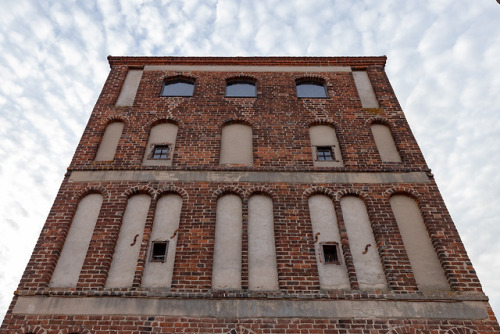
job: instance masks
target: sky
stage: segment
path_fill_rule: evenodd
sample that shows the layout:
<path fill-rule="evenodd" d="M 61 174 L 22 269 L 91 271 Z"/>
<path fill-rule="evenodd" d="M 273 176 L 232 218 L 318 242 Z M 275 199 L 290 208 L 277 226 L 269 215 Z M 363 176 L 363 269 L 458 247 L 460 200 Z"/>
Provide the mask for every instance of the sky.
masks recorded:
<path fill-rule="evenodd" d="M 0 180 L 3 190 L 0 195 L 0 320 L 4 316 L 56 195 L 72 156 L 109 71 L 106 56 L 373 56 L 388 55 L 386 71 L 417 140 L 432 171 L 495 313 L 500 316 L 500 182 L 500 113 L 500 5 L 494 0 L 457 1 L 453 0 L 421 0 L 417 1 L 383 0 L 191 0 L 70 1 L 0 0 Z"/>

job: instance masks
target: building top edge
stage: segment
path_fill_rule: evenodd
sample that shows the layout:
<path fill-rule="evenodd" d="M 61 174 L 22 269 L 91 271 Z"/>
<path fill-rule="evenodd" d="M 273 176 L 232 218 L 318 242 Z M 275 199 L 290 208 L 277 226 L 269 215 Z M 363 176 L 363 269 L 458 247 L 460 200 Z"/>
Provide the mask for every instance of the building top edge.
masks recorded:
<path fill-rule="evenodd" d="M 156 65 L 182 64 L 187 65 L 238 65 L 269 66 L 269 65 L 278 66 L 349 66 L 355 69 L 363 69 L 369 66 L 380 66 L 385 67 L 387 56 L 350 56 L 328 57 L 292 57 L 276 56 L 266 57 L 262 56 L 242 57 L 191 57 L 169 56 L 108 56 L 108 60 L 110 67 L 119 66 L 133 66 Z"/>

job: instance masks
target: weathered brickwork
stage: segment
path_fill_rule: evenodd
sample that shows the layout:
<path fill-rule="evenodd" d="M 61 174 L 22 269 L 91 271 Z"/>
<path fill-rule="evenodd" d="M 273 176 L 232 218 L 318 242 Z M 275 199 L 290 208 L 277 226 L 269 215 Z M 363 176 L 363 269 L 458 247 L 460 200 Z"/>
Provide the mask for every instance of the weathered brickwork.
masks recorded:
<path fill-rule="evenodd" d="M 1 328 L 4 333 L 259 333 L 497 333 L 500 329 L 430 171 L 414 138 L 384 71 L 386 57 L 288 58 L 239 58 L 109 57 L 111 71 L 93 111 Z M 483 303 L 485 316 L 481 318 L 441 318 L 341 317 L 336 318 L 308 317 L 217 317 L 161 315 L 115 315 L 26 313 L 15 308 L 18 300 L 34 296 L 53 298 L 99 298 L 114 297 L 159 300 L 249 300 L 368 301 Z M 450 287 L 450 291 L 421 292 L 418 287 L 389 200 L 397 194 L 407 195 L 418 203 L 428 233 Z M 239 196 L 243 203 L 242 290 L 211 290 L 217 199 L 229 193 Z M 275 241 L 279 291 L 250 291 L 248 280 L 248 201 L 255 194 L 266 194 L 273 200 Z M 156 205 L 161 196 L 173 193 L 183 198 L 171 288 L 166 289 L 143 288 L 142 282 Z M 341 239 L 341 247 L 349 278 L 350 290 L 322 290 L 320 286 L 308 200 L 314 194 L 324 194 L 333 201 Z M 388 291 L 362 291 L 359 286 L 340 202 L 344 196 L 357 196 L 365 203 L 388 287 Z M 76 288 L 48 287 L 80 200 L 91 192 L 103 195 L 103 201 Z M 128 199 L 136 194 L 147 194 L 151 199 L 139 255 L 131 287 L 124 288 L 105 288 Z M 168 171 L 211 173 L 239 172 L 272 173 L 349 173 L 355 177 L 364 173 L 381 175 L 420 173 L 425 179 L 417 182 L 360 181 L 326 182 L 322 179 L 315 182 L 272 182 L 240 181 L 195 177 L 189 180 L 161 180 L 149 176 Z M 253 166 L 219 165 L 222 127 L 233 122 L 250 125 L 253 136 Z M 150 131 L 154 125 L 165 121 L 177 124 L 178 130 L 171 166 L 143 166 L 143 160 Z M 314 167 L 309 132 L 312 125 L 330 125 L 336 129 L 344 167 Z M 129 68 L 141 69 L 149 65 L 190 65 L 190 71 L 144 69 L 133 105 L 128 107 L 115 106 Z M 389 127 L 402 162 L 382 162 L 370 129 L 372 123 L 383 124 Z M 277 68 L 295 66 L 349 66 L 349 71 L 218 71 L 196 70 L 196 66 L 272 66 Z M 123 121 L 124 127 L 113 161 L 94 161 L 106 126 L 113 121 Z M 351 70 L 366 70 L 381 108 L 363 110 Z M 190 97 L 165 97 L 160 94 L 165 78 L 180 76 L 195 80 L 194 96 Z M 226 80 L 239 77 L 252 78 L 257 84 L 257 98 L 228 98 L 224 96 Z M 296 98 L 295 81 L 304 78 L 324 80 L 329 98 Z M 143 179 L 102 180 L 92 174 L 117 171 L 134 171 L 148 176 Z M 87 179 L 78 179 L 75 175 L 86 171 Z"/>

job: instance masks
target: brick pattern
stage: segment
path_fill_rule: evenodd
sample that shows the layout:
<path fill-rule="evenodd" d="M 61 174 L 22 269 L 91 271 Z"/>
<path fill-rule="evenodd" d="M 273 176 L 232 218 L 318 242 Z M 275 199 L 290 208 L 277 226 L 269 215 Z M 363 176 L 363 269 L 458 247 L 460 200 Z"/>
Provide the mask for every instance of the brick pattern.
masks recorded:
<path fill-rule="evenodd" d="M 434 247 L 449 282 L 453 298 L 466 300 L 467 296 L 484 297 L 480 284 L 454 225 L 384 71 L 385 57 L 286 58 L 282 57 L 254 58 L 110 57 L 111 71 L 90 118 L 15 295 L 78 296 L 122 296 L 180 298 L 226 298 L 385 299 L 406 296 L 417 299 L 433 300 L 419 292 L 389 202 L 392 194 L 406 194 L 417 200 Z M 493 313 L 489 308 L 490 318 L 483 321 L 312 319 L 216 319 L 116 316 L 42 316 L 12 315 L 15 298 L 2 326 L 2 333 L 138 333 L 161 332 L 220 333 L 489 333 L 500 331 Z M 320 184 L 181 182 L 69 182 L 73 170 L 145 170 L 149 169 L 188 170 L 207 170 L 397 172 L 423 171 L 428 173 L 431 182 L 414 184 Z M 224 72 L 183 72 L 182 75 L 197 80 L 193 97 L 159 97 L 165 77 L 179 76 L 178 72 L 144 71 L 133 107 L 114 106 L 129 66 L 172 64 L 196 65 L 211 62 L 227 65 L 251 65 L 256 63 L 273 66 L 314 65 L 350 66 L 354 69 L 367 71 L 380 105 L 379 109 L 362 109 L 351 72 L 319 73 L 265 72 L 244 73 Z M 243 246 L 242 291 L 211 291 L 211 278 L 216 202 L 225 193 L 236 193 L 243 201 Z M 168 293 L 140 288 L 156 203 L 162 194 L 177 192 L 183 199 L 172 286 Z M 272 293 L 248 291 L 247 227 L 249 198 L 255 193 L 265 193 L 273 199 L 277 259 L 280 291 Z M 307 198 L 319 193 L 329 196 L 333 201 L 341 234 L 341 245 L 351 284 L 352 291 L 320 291 Z M 340 198 L 352 194 L 363 199 L 367 207 L 378 249 L 390 290 L 386 293 L 359 291 L 357 280 L 340 206 Z M 61 251 L 79 200 L 89 193 L 101 193 L 104 199 L 76 289 L 47 288 Z M 111 290 L 104 288 L 128 197 L 140 192 L 152 197 L 132 288 Z M 243 122 L 253 128 L 254 167 L 219 166 L 221 128 L 229 122 Z M 179 126 L 172 166 L 144 167 L 142 161 L 151 127 L 162 121 L 174 122 Z M 345 167 L 327 168 L 313 166 L 308 128 L 316 123 L 335 126 Z M 372 122 L 384 123 L 390 127 L 403 162 L 381 163 L 370 129 Z M 123 121 L 125 125 L 114 161 L 93 161 L 106 125 L 115 120 Z M 225 79 L 241 75 L 252 77 L 257 81 L 257 98 L 224 98 Z M 295 81 L 303 77 L 317 77 L 325 80 L 329 99 L 296 98 Z"/>

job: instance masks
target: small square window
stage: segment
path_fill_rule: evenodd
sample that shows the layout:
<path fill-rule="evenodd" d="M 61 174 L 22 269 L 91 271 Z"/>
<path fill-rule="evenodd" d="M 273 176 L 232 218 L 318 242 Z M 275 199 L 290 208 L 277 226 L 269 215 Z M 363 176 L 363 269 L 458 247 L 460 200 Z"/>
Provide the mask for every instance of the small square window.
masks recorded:
<path fill-rule="evenodd" d="M 167 253 L 168 249 L 168 241 L 153 241 L 151 245 L 150 258 L 150 262 L 165 262 L 166 260 Z"/>
<path fill-rule="evenodd" d="M 335 159 L 333 148 L 330 146 L 318 146 L 317 148 L 316 146 L 317 160 L 322 161 L 334 161 Z"/>
<path fill-rule="evenodd" d="M 322 254 L 323 263 L 328 264 L 340 264 L 340 254 L 339 250 L 338 243 L 334 242 L 326 242 L 328 243 L 323 243 L 320 245 Z"/>
<path fill-rule="evenodd" d="M 154 159 L 168 159 L 170 151 L 170 145 L 154 145 L 151 155 L 151 158 Z"/>

